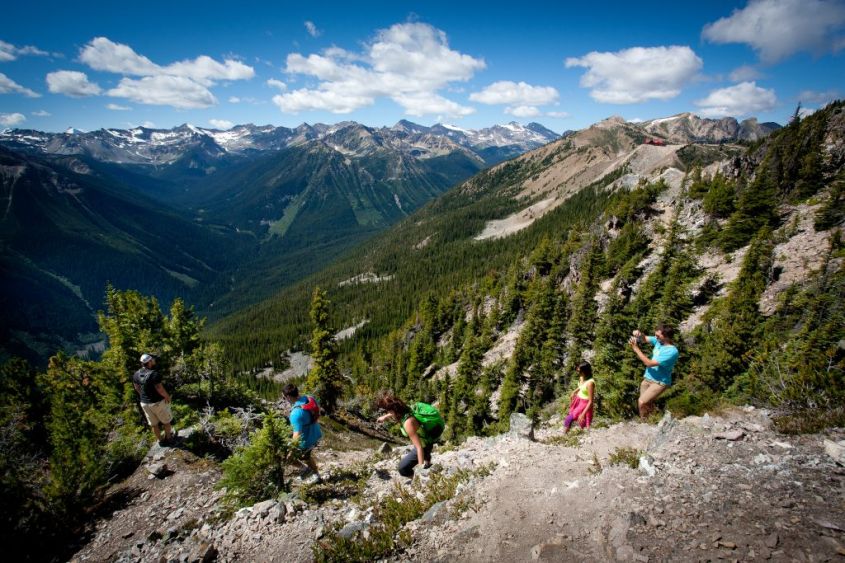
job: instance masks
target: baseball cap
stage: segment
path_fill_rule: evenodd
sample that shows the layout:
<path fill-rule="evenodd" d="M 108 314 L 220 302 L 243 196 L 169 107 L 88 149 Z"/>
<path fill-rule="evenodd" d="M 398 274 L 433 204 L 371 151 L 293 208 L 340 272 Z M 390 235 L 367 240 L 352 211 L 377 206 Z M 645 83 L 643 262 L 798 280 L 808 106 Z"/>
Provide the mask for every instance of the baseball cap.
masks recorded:
<path fill-rule="evenodd" d="M 147 353 L 144 353 L 140 358 L 140 362 L 141 364 L 145 364 L 151 360 L 154 359 L 153 356 Z"/>

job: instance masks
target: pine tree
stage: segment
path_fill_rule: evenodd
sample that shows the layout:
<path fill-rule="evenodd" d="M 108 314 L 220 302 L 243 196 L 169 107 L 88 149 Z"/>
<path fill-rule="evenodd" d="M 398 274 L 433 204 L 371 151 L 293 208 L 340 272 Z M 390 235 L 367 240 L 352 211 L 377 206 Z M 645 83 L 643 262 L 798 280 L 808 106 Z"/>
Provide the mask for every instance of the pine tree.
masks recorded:
<path fill-rule="evenodd" d="M 339 368 L 337 359 L 338 355 L 337 344 L 333 336 L 334 332 L 329 328 L 329 310 L 330 304 L 325 293 L 319 287 L 314 290 L 312 297 L 311 316 L 313 326 L 311 344 L 311 352 L 313 360 L 313 366 L 308 376 L 307 387 L 315 392 L 319 399 L 322 407 L 329 413 L 334 413 L 343 391 L 343 378 Z"/>

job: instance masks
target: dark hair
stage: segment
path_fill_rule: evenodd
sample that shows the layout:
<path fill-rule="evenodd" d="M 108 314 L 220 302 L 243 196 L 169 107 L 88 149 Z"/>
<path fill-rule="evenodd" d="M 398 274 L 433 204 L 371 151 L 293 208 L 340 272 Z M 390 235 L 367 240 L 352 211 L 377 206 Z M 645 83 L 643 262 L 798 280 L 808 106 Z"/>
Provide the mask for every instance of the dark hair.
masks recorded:
<path fill-rule="evenodd" d="M 585 361 L 579 364 L 577 368 L 578 372 L 583 375 L 587 378 L 592 378 L 592 368 L 590 363 Z"/>
<path fill-rule="evenodd" d="M 282 392 L 285 397 L 299 397 L 299 391 L 296 385 L 291 383 L 288 383 L 283 387 Z"/>
<path fill-rule="evenodd" d="M 406 413 L 410 412 L 409 407 L 391 391 L 387 390 L 381 390 L 376 397 L 376 405 L 378 409 L 384 410 L 392 413 L 397 419 L 401 419 Z"/>
<path fill-rule="evenodd" d="M 667 323 L 661 323 L 656 326 L 655 332 L 660 331 L 663 335 L 663 336 L 669 340 L 674 340 L 675 331 L 673 326 Z"/>

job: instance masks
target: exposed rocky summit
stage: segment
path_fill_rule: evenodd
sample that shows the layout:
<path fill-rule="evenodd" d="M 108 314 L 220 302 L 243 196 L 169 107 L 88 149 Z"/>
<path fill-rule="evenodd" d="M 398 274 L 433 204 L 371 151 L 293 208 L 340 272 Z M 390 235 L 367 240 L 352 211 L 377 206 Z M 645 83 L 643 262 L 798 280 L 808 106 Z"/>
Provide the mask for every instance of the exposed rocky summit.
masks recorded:
<path fill-rule="evenodd" d="M 564 437 L 559 414 L 537 427 L 535 442 L 513 433 L 490 438 L 470 438 L 460 448 L 435 453 L 433 470 L 447 474 L 488 468 L 461 485 L 453 498 L 434 505 L 402 529 L 412 541 L 389 561 L 686 561 L 715 560 L 831 561 L 843 556 L 845 542 L 845 472 L 841 458 L 845 431 L 832 429 L 824 435 L 784 436 L 772 431 L 768 411 L 747 407 L 722 414 L 674 420 L 669 414 L 657 425 L 627 422 Z M 334 499 L 319 504 L 303 502 L 296 493 L 281 499 L 268 499 L 220 521 L 218 504 L 221 493 L 213 490 L 219 472 L 183 450 L 169 450 L 163 459 L 177 471 L 163 480 L 148 480 L 140 473 L 119 488 L 133 492 L 126 504 L 98 522 L 92 541 L 73 558 L 77 561 L 178 561 L 313 560 L 312 545 L 333 530 L 356 542 L 380 521 L 373 503 L 412 484 L 394 473 L 401 451 L 380 453 L 320 451 L 330 476 L 363 466 L 367 478 L 358 500 Z M 416 476 L 416 487 L 430 485 L 432 473 Z"/>

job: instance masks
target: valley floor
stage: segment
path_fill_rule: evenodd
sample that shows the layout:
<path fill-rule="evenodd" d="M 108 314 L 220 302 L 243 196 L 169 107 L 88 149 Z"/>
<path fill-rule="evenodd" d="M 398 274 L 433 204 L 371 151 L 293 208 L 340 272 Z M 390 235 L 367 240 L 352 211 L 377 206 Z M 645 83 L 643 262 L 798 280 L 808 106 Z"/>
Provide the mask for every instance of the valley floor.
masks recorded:
<path fill-rule="evenodd" d="M 448 474 L 460 469 L 490 468 L 489 475 L 472 477 L 453 498 L 405 526 L 413 542 L 403 551 L 390 557 L 390 561 L 705 561 L 712 560 L 833 561 L 845 559 L 845 468 L 827 450 L 845 439 L 845 429 L 831 430 L 825 435 L 786 436 L 773 432 L 767 411 L 746 407 L 716 415 L 675 420 L 668 416 L 658 425 L 625 422 L 563 439 L 560 417 L 555 416 L 538 430 L 534 442 L 513 433 L 493 438 L 471 438 L 456 449 L 435 454 L 435 465 Z M 150 452 L 176 471 L 162 479 L 149 479 L 143 467 L 121 487 L 127 504 L 98 522 L 92 541 L 75 556 L 76 561 L 177 561 L 213 559 L 232 561 L 312 561 L 312 545 L 336 526 L 363 535 L 373 516 L 373 503 L 410 482 L 395 474 L 395 466 L 404 448 L 385 455 L 368 450 L 319 453 L 328 474 L 337 475 L 353 466 L 364 469 L 366 488 L 353 499 L 339 495 L 320 504 L 307 505 L 293 496 L 270 511 L 268 502 L 242 511 L 225 523 L 214 516 L 219 494 L 212 489 L 220 471 L 211 463 L 179 449 Z M 638 450 L 630 459 L 638 468 L 611 463 L 611 458 L 625 452 L 621 447 Z M 423 483 L 433 483 L 430 475 L 416 477 Z"/>

